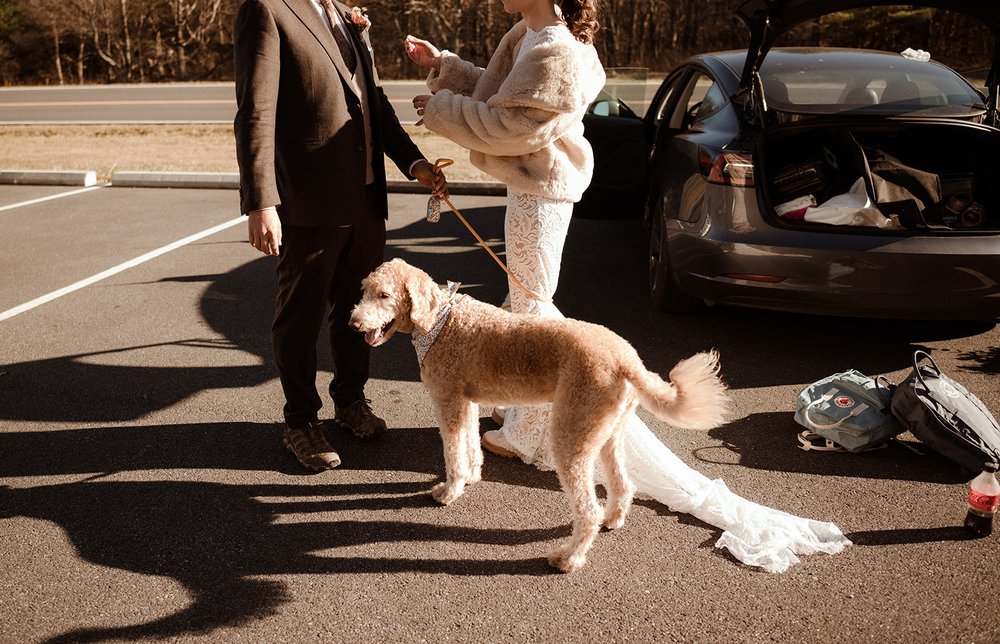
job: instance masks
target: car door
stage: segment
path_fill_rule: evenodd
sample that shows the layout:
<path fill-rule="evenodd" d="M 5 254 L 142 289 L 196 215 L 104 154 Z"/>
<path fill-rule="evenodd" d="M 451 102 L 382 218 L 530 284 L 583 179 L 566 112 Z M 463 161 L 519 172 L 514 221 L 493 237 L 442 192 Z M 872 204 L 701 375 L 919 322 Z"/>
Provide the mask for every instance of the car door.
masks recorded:
<path fill-rule="evenodd" d="M 574 216 L 585 218 L 613 219 L 622 218 L 636 218 L 641 215 L 646 191 L 647 161 L 647 145 L 643 120 L 619 99 L 602 92 L 583 118 L 585 134 L 594 151 L 594 171 L 591 183 L 574 210 Z"/>
<path fill-rule="evenodd" d="M 703 68 L 693 65 L 685 74 L 678 76 L 675 94 L 664 108 L 662 120 L 655 137 L 655 156 L 653 160 L 651 181 L 656 194 L 660 195 L 660 211 L 664 217 L 688 221 L 698 219 L 697 203 L 704 190 L 703 175 L 708 174 L 702 166 L 705 148 L 717 146 L 734 133 L 731 128 L 723 128 L 724 138 L 720 140 L 715 121 L 727 117 L 723 110 L 729 105 L 725 93 L 715 79 Z"/>

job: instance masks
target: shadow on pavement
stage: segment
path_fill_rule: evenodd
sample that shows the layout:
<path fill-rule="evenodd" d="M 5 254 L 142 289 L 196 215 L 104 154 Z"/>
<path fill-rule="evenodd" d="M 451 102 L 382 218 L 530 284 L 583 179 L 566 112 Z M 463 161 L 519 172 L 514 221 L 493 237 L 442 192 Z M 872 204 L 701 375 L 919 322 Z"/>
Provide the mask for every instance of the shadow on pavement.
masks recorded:
<path fill-rule="evenodd" d="M 434 427 L 397 430 L 375 447 L 342 437 L 334 442 L 348 470 L 415 472 L 428 478 L 422 482 L 325 484 L 305 475 L 281 446 L 279 424 L 229 423 L 0 433 L 0 477 L 82 476 L 84 480 L 26 488 L 0 487 L 0 517 L 30 517 L 53 522 L 65 530 L 82 557 L 95 564 L 177 579 L 192 594 L 192 604 L 186 610 L 143 625 L 69 632 L 52 641 L 90 641 L 175 636 L 239 624 L 271 614 L 290 597 L 284 582 L 251 578 L 260 575 L 413 572 L 455 575 L 545 575 L 551 572 L 541 557 L 521 560 L 404 559 L 314 555 L 318 551 L 373 543 L 408 541 L 513 544 L 547 541 L 568 535 L 569 526 L 529 530 L 468 528 L 416 522 L 322 520 L 281 524 L 283 514 L 433 507 L 426 491 L 443 470 L 440 440 Z M 566 315 L 607 325 L 632 342 L 650 368 L 665 374 L 679 359 L 713 346 L 721 351 L 724 378 L 736 389 L 803 383 L 852 367 L 873 375 L 905 368 L 921 342 L 984 331 L 970 324 L 877 323 L 719 308 L 688 317 L 651 312 L 646 294 L 645 237 L 637 221 L 576 220 L 571 227 L 556 303 Z M 202 390 L 251 388 L 276 378 L 268 335 L 274 291 L 273 258 L 259 258 L 222 275 L 175 276 L 162 281 L 205 281 L 200 313 L 219 338 L 191 338 L 172 343 L 186 348 L 233 349 L 260 357 L 261 365 L 175 368 L 94 364 L 93 358 L 128 348 L 6 365 L 0 390 L 0 419 L 19 421 L 122 423 L 168 408 Z M 952 483 L 958 481 L 945 466 L 896 447 L 878 455 L 810 454 L 795 449 L 795 426 L 789 414 L 757 412 L 709 433 L 724 445 L 696 451 L 697 458 L 711 462 L 714 449 L 738 456 L 739 464 L 751 468 Z M 422 221 L 391 232 L 387 257 L 402 257 L 439 280 L 463 281 L 468 294 L 487 302 L 500 303 L 507 289 L 502 274 L 485 252 L 470 245 L 470 235 L 447 213 L 437 225 Z M 289 484 L 237 485 L 195 481 L 106 481 L 113 473 L 178 469 L 264 471 L 299 477 Z M 373 378 L 415 382 L 419 376 L 410 344 L 400 339 L 373 354 Z M 849 537 L 869 545 L 955 539 L 951 529 L 862 532 Z M 486 470 L 503 483 L 557 490 L 555 475 L 520 465 Z M 502 239 L 502 208 L 465 212 L 486 239 Z M 959 355 L 966 369 L 1000 373 L 1000 353 Z M 328 351 L 321 347 L 320 369 L 330 369 Z M 837 343 L 817 351 L 829 337 Z"/>
<path fill-rule="evenodd" d="M 403 542 L 428 542 L 519 545 L 568 537 L 569 525 L 538 529 L 475 528 L 408 521 L 320 519 L 282 523 L 281 517 L 314 513 L 371 512 L 440 507 L 428 495 L 429 488 L 443 468 L 439 435 L 435 429 L 395 430 L 381 442 L 361 442 L 342 431 L 332 440 L 346 461 L 343 469 L 426 473 L 427 481 L 329 484 L 330 478 L 305 473 L 280 446 L 281 426 L 241 423 L 220 425 L 185 425 L 7 433 L 0 434 L 0 478 L 82 475 L 79 481 L 23 488 L 0 486 L 0 518 L 25 517 L 50 521 L 64 529 L 80 556 L 93 564 L 175 579 L 190 592 L 192 604 L 182 611 L 149 623 L 126 627 L 73 631 L 51 641 L 103 641 L 109 639 L 163 638 L 239 625 L 271 614 L 290 598 L 285 583 L 251 577 L 290 574 L 427 573 L 464 576 L 553 574 L 542 557 L 518 560 L 407 558 L 317 555 L 313 553 L 368 544 Z M 107 481 L 114 474 L 179 469 L 275 471 L 298 477 L 300 483 L 235 485 L 195 481 Z M 486 479 L 556 489 L 555 476 L 525 466 L 488 468 Z"/>

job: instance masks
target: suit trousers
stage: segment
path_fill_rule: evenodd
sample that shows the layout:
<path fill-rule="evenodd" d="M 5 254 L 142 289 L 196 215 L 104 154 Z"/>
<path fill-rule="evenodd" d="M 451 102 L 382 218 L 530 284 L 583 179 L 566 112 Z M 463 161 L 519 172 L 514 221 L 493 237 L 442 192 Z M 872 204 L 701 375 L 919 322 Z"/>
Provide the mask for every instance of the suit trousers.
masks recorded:
<path fill-rule="evenodd" d="M 276 272 L 278 285 L 272 332 L 272 345 L 285 399 L 284 416 L 288 426 L 299 427 L 316 420 L 323 403 L 316 389 L 317 365 L 317 344 L 325 315 L 329 335 L 335 374 L 328 390 L 336 406 L 345 406 L 364 397 L 364 388 L 369 376 L 370 348 L 363 335 L 349 326 L 351 311 L 361 298 L 361 281 L 383 261 L 387 227 L 377 203 L 384 198 L 371 184 L 366 189 L 365 205 L 353 224 L 338 226 L 283 226 L 283 238 Z"/>

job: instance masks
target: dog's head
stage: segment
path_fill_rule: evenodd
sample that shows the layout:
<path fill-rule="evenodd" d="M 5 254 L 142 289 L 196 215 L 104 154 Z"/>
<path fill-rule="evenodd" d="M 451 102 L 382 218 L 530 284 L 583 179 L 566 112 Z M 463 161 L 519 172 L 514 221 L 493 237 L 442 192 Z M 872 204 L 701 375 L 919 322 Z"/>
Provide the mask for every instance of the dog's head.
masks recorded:
<path fill-rule="evenodd" d="M 353 328 L 364 333 L 367 343 L 374 347 L 385 343 L 397 331 L 410 334 L 415 330 L 425 333 L 429 332 L 435 320 L 437 308 L 446 301 L 447 297 L 427 273 L 397 258 L 384 263 L 378 267 L 362 281 L 362 298 L 352 311 L 350 323 Z"/>

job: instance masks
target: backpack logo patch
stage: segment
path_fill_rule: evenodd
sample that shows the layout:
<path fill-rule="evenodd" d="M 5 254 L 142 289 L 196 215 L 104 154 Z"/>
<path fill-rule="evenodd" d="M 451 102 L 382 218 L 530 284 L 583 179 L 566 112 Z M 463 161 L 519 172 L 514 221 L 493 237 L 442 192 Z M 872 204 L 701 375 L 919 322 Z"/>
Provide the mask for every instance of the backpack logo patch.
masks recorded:
<path fill-rule="evenodd" d="M 944 380 L 939 381 L 941 393 L 951 398 L 960 398 L 960 393 L 951 383 Z"/>
<path fill-rule="evenodd" d="M 854 406 L 855 404 L 854 400 L 848 396 L 844 395 L 834 397 L 834 402 L 838 407 L 843 408 L 849 408 Z"/>

